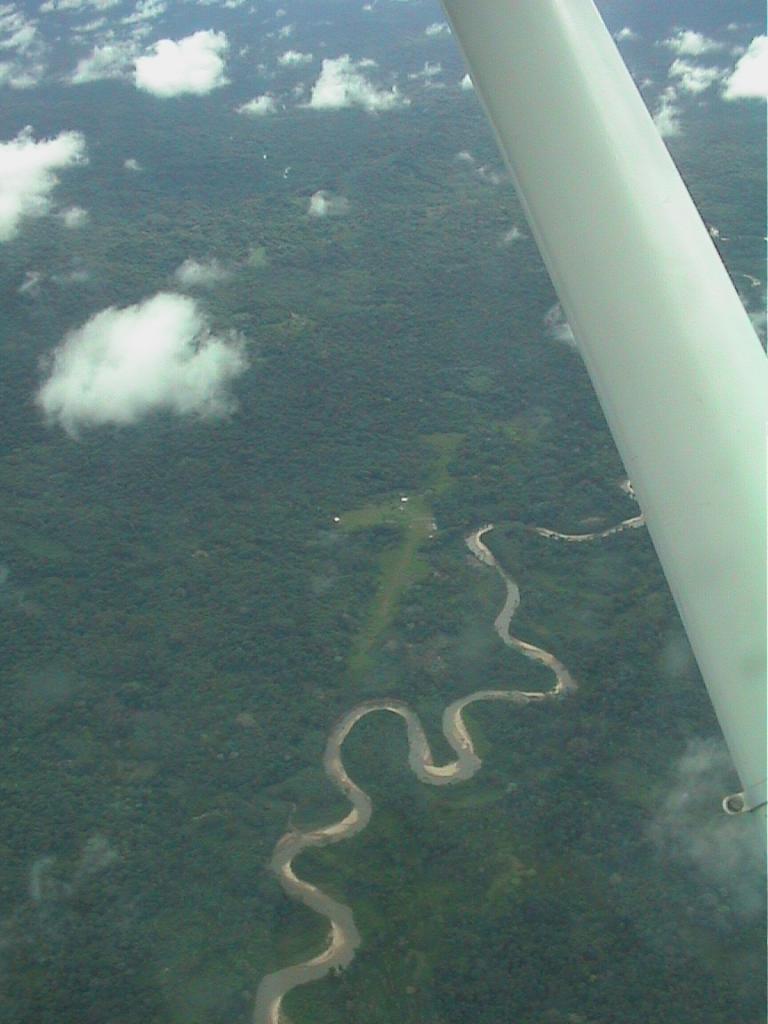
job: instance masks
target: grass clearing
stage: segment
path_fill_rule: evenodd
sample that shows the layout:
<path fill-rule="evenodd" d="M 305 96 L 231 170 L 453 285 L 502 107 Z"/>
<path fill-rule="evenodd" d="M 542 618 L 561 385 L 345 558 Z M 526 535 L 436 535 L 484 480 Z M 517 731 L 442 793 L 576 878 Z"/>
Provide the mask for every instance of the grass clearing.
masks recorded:
<path fill-rule="evenodd" d="M 450 461 L 462 439 L 462 434 L 432 434 L 421 438 L 435 452 L 435 460 L 424 492 L 416 495 L 398 494 L 341 514 L 338 528 L 346 532 L 372 528 L 381 525 L 396 526 L 402 537 L 396 546 L 384 552 L 380 558 L 381 575 L 379 585 L 373 599 L 367 620 L 354 642 L 347 666 L 348 673 L 354 683 L 360 683 L 371 666 L 371 653 L 391 622 L 400 596 L 407 587 L 425 577 L 428 572 L 428 563 L 418 552 L 426 540 L 433 536 L 436 529 L 428 495 L 443 493 L 452 483 L 449 468 Z"/>

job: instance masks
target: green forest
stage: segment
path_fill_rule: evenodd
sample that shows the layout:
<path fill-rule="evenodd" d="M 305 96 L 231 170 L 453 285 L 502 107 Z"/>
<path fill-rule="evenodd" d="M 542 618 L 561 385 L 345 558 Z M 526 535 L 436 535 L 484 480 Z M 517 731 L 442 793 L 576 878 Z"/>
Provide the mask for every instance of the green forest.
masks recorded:
<path fill-rule="evenodd" d="M 90 222 L 77 233 L 34 220 L 3 250 L 0 337 L 0 687 L 3 701 L 0 858 L 0 1023 L 5 1024 L 246 1024 L 264 974 L 318 954 L 327 942 L 328 922 L 286 898 L 266 865 L 287 825 L 330 824 L 348 811 L 323 774 L 322 754 L 331 725 L 358 701 L 391 695 L 419 712 L 439 763 L 453 757 L 439 730 L 444 706 L 478 688 L 549 690 L 552 673 L 499 642 L 492 625 L 505 597 L 500 576 L 469 555 L 464 537 L 482 523 L 496 524 L 486 543 L 522 593 L 511 633 L 556 654 L 579 682 L 578 693 L 541 705 L 473 704 L 465 716 L 484 766 L 464 785 L 423 787 L 408 769 L 404 724 L 390 715 L 367 716 L 343 747 L 348 772 L 373 798 L 372 823 L 351 841 L 302 854 L 295 871 L 352 907 L 364 942 L 349 969 L 291 992 L 283 1005 L 290 1024 L 761 1024 L 765 1012 L 763 878 L 733 877 L 696 851 L 733 845 L 719 800 L 739 786 L 647 531 L 630 529 L 596 542 L 567 545 L 532 533 L 530 525 L 574 533 L 608 528 L 639 511 L 619 485 L 625 473 L 578 353 L 550 336 L 543 321 L 557 300 L 532 240 L 500 241 L 514 224 L 529 235 L 511 183 L 490 184 L 457 151 L 502 173 L 494 142 L 472 94 L 434 90 L 410 107 L 375 116 L 356 110 L 247 120 L 214 95 L 162 104 L 112 81 L 74 90 L 49 86 L 17 94 L 0 116 L 5 138 L 28 122 L 41 134 L 72 125 L 94 136 L 88 166 L 61 175 L 60 200 L 89 208 Z M 218 258 L 232 273 L 201 297 L 215 330 L 242 335 L 249 367 L 232 385 L 238 408 L 215 422 L 155 412 L 136 425 L 87 428 L 76 440 L 46 423 L 35 401 L 49 354 L 67 332 L 107 306 L 122 307 L 173 287 L 173 270 L 186 258 Z M 721 252 L 731 274 L 764 274 L 754 225 L 765 216 L 763 112 L 747 104 L 723 125 L 702 107 L 672 150 L 705 219 L 733 241 Z M 684 784 L 680 763 L 691 749 L 712 751 L 712 769 L 693 779 L 686 811 L 673 819 L 668 798 Z M 306 215 L 309 197 L 321 188 L 347 197 L 349 214 L 316 221 Z M 28 270 L 46 271 L 42 299 L 17 290 Z M 129 155 L 149 170 L 132 176 L 118 170 Z"/>

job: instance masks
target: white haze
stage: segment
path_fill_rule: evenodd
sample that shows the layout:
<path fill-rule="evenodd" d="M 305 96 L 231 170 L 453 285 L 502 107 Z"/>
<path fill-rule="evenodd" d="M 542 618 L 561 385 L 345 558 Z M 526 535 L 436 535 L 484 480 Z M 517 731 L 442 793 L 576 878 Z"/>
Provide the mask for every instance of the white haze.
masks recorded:
<path fill-rule="evenodd" d="M 759 840 L 748 815 L 726 815 L 721 806 L 722 799 L 739 788 L 725 744 L 718 739 L 693 739 L 675 767 L 665 799 L 648 830 L 649 837 L 654 841 L 663 856 L 692 867 L 701 874 L 702 881 L 729 892 L 731 909 L 748 917 L 764 912 L 764 873 Z"/>

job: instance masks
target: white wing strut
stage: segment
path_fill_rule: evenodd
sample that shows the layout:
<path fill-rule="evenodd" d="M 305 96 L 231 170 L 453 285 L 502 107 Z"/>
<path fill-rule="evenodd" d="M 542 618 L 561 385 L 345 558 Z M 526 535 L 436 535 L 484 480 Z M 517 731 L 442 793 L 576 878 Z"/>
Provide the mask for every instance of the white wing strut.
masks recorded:
<path fill-rule="evenodd" d="M 766 799 L 766 425 L 768 421 L 768 359 L 684 184 L 592 0 L 442 0 L 467 62 L 474 85 L 491 123 L 642 510 L 743 787 L 723 804 L 729 812 L 762 808 L 763 831 Z"/>

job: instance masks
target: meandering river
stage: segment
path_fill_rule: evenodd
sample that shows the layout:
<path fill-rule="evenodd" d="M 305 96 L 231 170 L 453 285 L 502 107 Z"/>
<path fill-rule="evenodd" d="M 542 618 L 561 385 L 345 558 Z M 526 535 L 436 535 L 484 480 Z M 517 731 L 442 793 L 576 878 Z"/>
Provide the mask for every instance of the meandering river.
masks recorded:
<path fill-rule="evenodd" d="M 543 692 L 484 690 L 474 692 L 446 706 L 441 724 L 446 739 L 457 758 L 442 766 L 435 765 L 428 740 L 416 713 L 402 701 L 386 699 L 365 701 L 355 706 L 336 723 L 328 738 L 323 760 L 324 770 L 336 788 L 347 797 L 352 808 L 339 822 L 305 832 L 292 826 L 277 843 L 269 865 L 288 895 L 330 920 L 329 945 L 313 959 L 265 975 L 257 990 L 253 1018 L 254 1024 L 286 1024 L 280 1009 L 283 998 L 293 988 L 321 978 L 333 970 L 348 967 L 361 940 L 351 907 L 331 898 L 317 887 L 296 876 L 292 862 L 303 850 L 339 842 L 365 829 L 373 812 L 371 799 L 347 774 L 341 756 L 342 745 L 357 721 L 371 713 L 385 711 L 398 715 L 406 722 L 409 766 L 420 780 L 431 785 L 447 785 L 471 778 L 481 766 L 462 716 L 464 708 L 477 701 L 503 701 L 518 705 L 559 699 L 577 690 L 577 683 L 556 656 L 509 634 L 511 621 L 521 600 L 518 586 L 499 565 L 483 539 L 494 527 L 491 523 L 474 530 L 464 541 L 477 560 L 497 571 L 506 585 L 506 598 L 493 626 L 502 641 L 529 657 L 551 668 L 557 680 L 551 690 Z M 585 534 L 565 534 L 539 527 L 529 528 L 543 536 L 573 543 L 601 538 L 622 530 L 645 525 L 642 514 L 601 532 Z M 621 485 L 631 493 L 628 481 Z"/>

